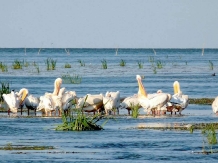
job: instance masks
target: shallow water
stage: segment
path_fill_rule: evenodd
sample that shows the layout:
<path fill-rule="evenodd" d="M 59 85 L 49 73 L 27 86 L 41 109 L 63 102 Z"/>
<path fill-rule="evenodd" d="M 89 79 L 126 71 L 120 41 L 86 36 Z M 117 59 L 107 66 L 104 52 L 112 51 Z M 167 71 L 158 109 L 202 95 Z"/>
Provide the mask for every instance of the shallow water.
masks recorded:
<path fill-rule="evenodd" d="M 56 78 L 68 73 L 71 75 L 77 74 L 82 77 L 82 84 L 62 84 L 68 90 L 74 90 L 79 97 L 88 93 L 93 94 L 104 93 L 107 91 L 120 91 L 122 97 L 130 96 L 136 93 L 138 88 L 135 77 L 136 73 L 145 76 L 143 82 L 149 94 L 155 92 L 159 89 L 172 94 L 173 90 L 172 84 L 176 80 L 180 81 L 181 90 L 191 98 L 197 98 L 206 97 L 213 98 L 217 96 L 217 76 L 211 76 L 212 73 L 217 72 L 217 57 L 218 49 L 205 49 L 203 57 L 200 49 L 157 49 L 155 56 L 152 49 L 120 49 L 117 56 L 114 49 L 70 49 L 70 55 L 67 55 L 64 49 L 42 49 L 38 55 L 38 49 L 27 49 L 25 54 L 23 49 L 0 49 L 0 61 L 8 65 L 8 72 L 0 72 L 0 81 L 9 81 L 11 84 L 11 88 L 17 91 L 23 87 L 27 87 L 32 95 L 40 96 L 47 92 L 53 92 L 53 83 Z M 121 115 L 109 120 L 102 131 L 76 132 L 63 132 L 54 130 L 56 124 L 61 124 L 61 118 L 44 118 L 40 117 L 30 118 L 25 118 L 21 116 L 15 117 L 8 117 L 6 113 L 1 113 L 0 124 L 0 145 L 4 146 L 8 143 L 12 143 L 12 145 L 44 145 L 53 146 L 57 149 L 46 151 L 0 151 L 1 158 L 1 162 L 95 162 L 174 162 L 209 162 L 217 159 L 217 154 L 206 155 L 193 153 L 202 151 L 202 136 L 199 130 L 191 134 L 187 131 L 172 130 L 134 129 L 139 126 L 161 126 L 166 125 L 175 126 L 183 124 L 206 122 L 216 122 L 217 118 L 212 112 L 211 105 L 190 105 L 182 112 L 182 116 L 174 115 L 170 115 L 157 117 L 145 117 L 142 108 L 140 111 L 141 115 L 136 120 L 127 115 L 127 110 L 121 110 Z M 21 70 L 14 70 L 10 67 L 15 59 L 24 60 L 30 63 L 29 67 L 25 67 Z M 46 71 L 45 60 L 49 57 L 57 60 L 57 68 L 53 71 Z M 148 57 L 154 57 L 155 61 L 160 60 L 164 65 L 163 69 L 158 69 L 155 75 Z M 107 59 L 108 67 L 106 70 L 101 68 L 101 60 Z M 40 68 L 39 75 L 32 64 L 34 61 L 38 63 Z M 137 61 L 144 61 L 144 66 L 143 70 L 138 68 Z M 119 63 L 122 58 L 126 61 L 126 67 L 120 67 Z M 78 61 L 80 59 L 86 63 L 86 67 L 80 67 Z M 73 68 L 67 69 L 63 68 L 65 63 L 70 63 Z M 209 60 L 214 63 L 214 69 L 210 71 L 209 64 Z M 103 120 L 98 124 L 103 124 Z"/>

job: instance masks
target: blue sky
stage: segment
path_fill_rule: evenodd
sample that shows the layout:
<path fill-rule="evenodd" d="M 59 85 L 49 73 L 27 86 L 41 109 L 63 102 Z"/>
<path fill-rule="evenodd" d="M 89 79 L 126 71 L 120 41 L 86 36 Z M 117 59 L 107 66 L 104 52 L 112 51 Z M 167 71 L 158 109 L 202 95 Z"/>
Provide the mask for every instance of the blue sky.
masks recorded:
<path fill-rule="evenodd" d="M 19 47 L 44 48 L 135 48 L 218 48 L 218 1 L 216 0 L 124 0 L 0 0 L 1 3 L 0 8 L 0 48 L 9 47 L 15 48 Z"/>

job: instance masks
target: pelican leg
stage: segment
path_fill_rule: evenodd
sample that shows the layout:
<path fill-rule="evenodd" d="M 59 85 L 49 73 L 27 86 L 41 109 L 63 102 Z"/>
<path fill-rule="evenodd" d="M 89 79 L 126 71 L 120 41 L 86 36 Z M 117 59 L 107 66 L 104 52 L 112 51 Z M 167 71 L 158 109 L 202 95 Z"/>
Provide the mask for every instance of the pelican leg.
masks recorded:
<path fill-rule="evenodd" d="M 28 108 L 28 117 L 30 113 L 29 109 Z"/>
<path fill-rule="evenodd" d="M 10 109 L 8 109 L 8 114 L 10 117 Z"/>

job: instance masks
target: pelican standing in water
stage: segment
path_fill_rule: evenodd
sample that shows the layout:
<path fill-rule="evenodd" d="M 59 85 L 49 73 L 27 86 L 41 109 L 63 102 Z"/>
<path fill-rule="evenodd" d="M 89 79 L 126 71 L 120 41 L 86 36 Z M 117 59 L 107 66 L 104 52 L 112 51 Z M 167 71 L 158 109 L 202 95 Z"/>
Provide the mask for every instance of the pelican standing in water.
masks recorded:
<path fill-rule="evenodd" d="M 58 108 L 60 112 L 60 110 L 62 105 L 61 99 L 64 91 L 64 89 L 60 89 L 62 83 L 62 79 L 61 78 L 57 78 L 54 83 L 54 89 L 53 93 L 45 93 L 45 95 L 40 97 L 40 102 L 38 108 L 37 106 L 37 111 L 41 111 L 46 113 L 45 114 L 47 117 L 49 112 L 50 114 L 51 117 L 51 112 L 55 111 L 55 113 Z"/>
<path fill-rule="evenodd" d="M 136 105 L 140 105 L 139 102 L 138 95 L 136 94 L 132 95 L 134 96 L 126 97 L 120 104 L 119 109 L 127 109 L 128 111 L 128 115 L 130 115 L 131 108 L 132 104 L 133 106 Z"/>
<path fill-rule="evenodd" d="M 148 98 L 147 92 L 146 91 L 141 80 L 141 76 L 140 75 L 136 75 L 136 80 L 137 78 L 139 88 L 138 93 L 138 97 L 140 105 L 144 108 L 147 113 L 150 113 L 152 109 L 156 109 L 157 111 L 157 115 L 160 115 L 161 108 L 170 100 L 170 96 L 167 95 L 169 94 L 163 93 L 157 93 L 155 96 Z"/>
<path fill-rule="evenodd" d="M 188 95 L 183 95 L 182 91 L 180 89 L 180 85 L 178 81 L 176 81 L 173 83 L 174 93 L 174 94 L 171 99 L 170 102 L 173 104 L 174 108 L 178 110 L 179 114 L 181 114 L 182 110 L 184 110 L 188 105 Z"/>
<path fill-rule="evenodd" d="M 212 109 L 214 113 L 218 116 L 218 95 L 213 102 L 212 105 Z"/>
<path fill-rule="evenodd" d="M 23 88 L 17 93 L 15 93 L 13 89 L 10 94 L 3 94 L 3 98 L 6 103 L 7 104 L 9 108 L 8 110 L 8 114 L 10 114 L 10 112 L 15 113 L 17 113 L 18 109 L 20 108 L 24 101 L 27 96 L 28 92 L 27 89 Z"/>

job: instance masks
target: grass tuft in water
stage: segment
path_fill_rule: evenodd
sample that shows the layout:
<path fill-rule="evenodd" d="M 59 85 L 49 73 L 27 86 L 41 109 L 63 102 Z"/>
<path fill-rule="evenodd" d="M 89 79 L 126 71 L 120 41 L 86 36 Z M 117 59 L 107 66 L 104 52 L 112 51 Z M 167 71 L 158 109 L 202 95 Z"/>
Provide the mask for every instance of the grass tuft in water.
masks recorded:
<path fill-rule="evenodd" d="M 12 143 L 7 143 L 4 147 L 0 147 L 0 150 L 41 150 L 56 149 L 52 146 L 31 146 L 17 145 L 16 146 L 14 145 L 13 147 Z"/>
<path fill-rule="evenodd" d="M 134 118 L 138 118 L 140 106 L 139 104 L 135 105 L 131 103 L 130 102 L 130 106 L 132 113 L 132 117 Z"/>
<path fill-rule="evenodd" d="M 56 68 L 56 66 L 57 60 L 55 60 L 51 58 L 47 58 L 45 62 L 46 64 L 47 70 L 55 70 Z"/>
<path fill-rule="evenodd" d="M 102 63 L 102 67 L 103 69 L 107 69 L 107 62 L 104 58 L 101 62 Z"/>
<path fill-rule="evenodd" d="M 121 58 L 120 65 L 122 67 L 124 67 L 126 64 L 126 62 L 122 59 Z"/>
<path fill-rule="evenodd" d="M 1 83 L 0 94 L 0 102 L 3 102 L 4 100 L 2 96 L 4 94 L 9 94 L 11 92 L 9 83 L 7 82 L 0 82 Z"/>
<path fill-rule="evenodd" d="M 213 124 L 209 124 L 204 127 L 206 128 L 203 128 L 201 133 L 202 133 L 203 138 L 203 142 L 202 151 L 205 152 L 205 145 L 207 142 L 207 144 L 210 149 L 210 153 L 213 153 L 213 145 L 217 144 L 217 141 L 215 128 Z"/>
<path fill-rule="evenodd" d="M 159 59 L 156 63 L 158 69 L 162 69 L 163 68 L 163 64 Z"/>
<path fill-rule="evenodd" d="M 68 84 L 80 84 L 82 80 L 82 79 L 83 78 L 78 75 L 74 75 L 72 76 L 68 74 L 64 75 L 62 75 L 62 77 L 63 83 Z"/>
<path fill-rule="evenodd" d="M 153 56 L 149 56 L 149 59 L 148 59 L 150 63 L 153 63 L 154 61 L 154 57 Z"/>
<path fill-rule="evenodd" d="M 84 102 L 83 106 L 80 110 L 80 108 L 76 109 L 77 108 L 71 109 L 71 111 L 69 112 L 73 113 L 74 111 L 75 115 L 71 114 L 67 114 L 69 115 L 63 113 L 62 116 L 62 124 L 57 126 L 56 129 L 56 130 L 65 131 L 90 131 L 99 130 L 103 130 L 103 127 L 96 124 L 96 123 L 103 117 L 98 114 L 95 115 L 91 117 L 92 116 L 88 116 L 85 114 L 83 114 L 83 109 L 85 102 Z M 86 100 L 88 96 L 86 96 L 85 100 L 86 102 Z"/>
<path fill-rule="evenodd" d="M 85 67 L 85 62 L 81 60 L 78 60 L 78 62 L 79 62 L 81 67 Z"/>
<path fill-rule="evenodd" d="M 68 63 L 66 63 L 64 67 L 67 68 L 71 68 L 71 65 Z"/>
<path fill-rule="evenodd" d="M 212 70 L 213 70 L 214 66 L 212 61 L 209 60 L 209 69 Z"/>
<path fill-rule="evenodd" d="M 24 67 L 28 67 L 29 66 L 29 62 L 28 62 L 24 60 L 23 61 L 23 65 Z"/>
<path fill-rule="evenodd" d="M 137 60 L 138 68 L 141 69 L 143 68 L 143 62 L 139 60 L 138 62 Z"/>
<path fill-rule="evenodd" d="M 12 66 L 13 69 L 22 69 L 22 62 L 16 59 L 13 63 Z"/>
<path fill-rule="evenodd" d="M 0 64 L 0 68 L 2 72 L 7 72 L 8 70 L 8 69 L 7 65 L 2 63 L 1 61 Z"/>

